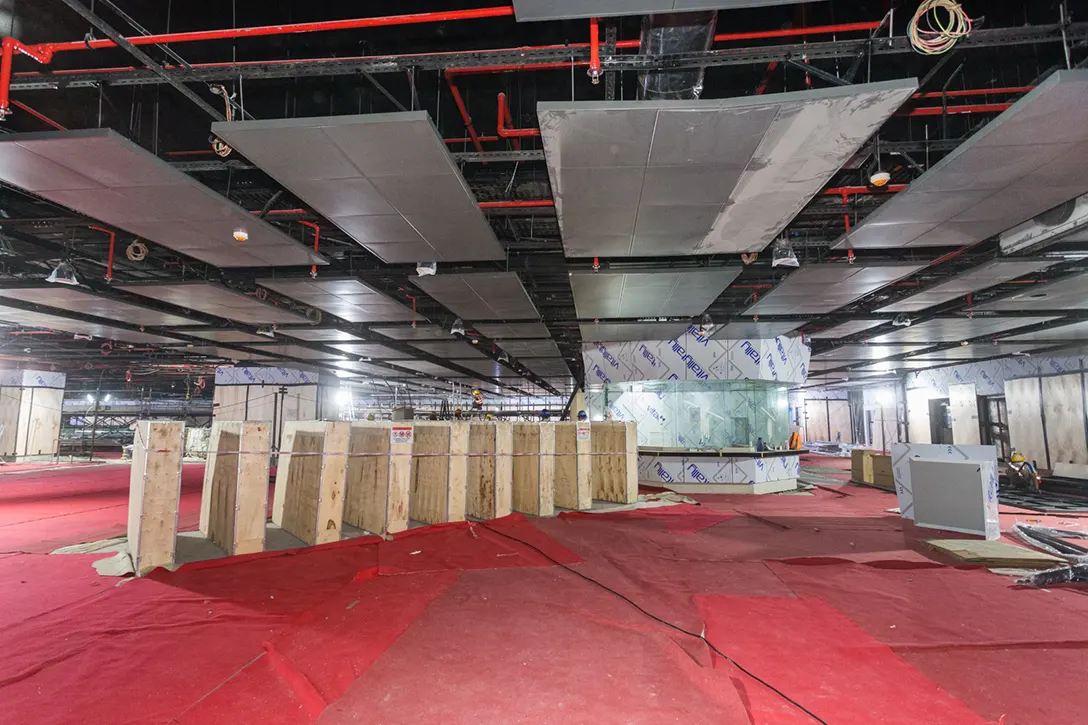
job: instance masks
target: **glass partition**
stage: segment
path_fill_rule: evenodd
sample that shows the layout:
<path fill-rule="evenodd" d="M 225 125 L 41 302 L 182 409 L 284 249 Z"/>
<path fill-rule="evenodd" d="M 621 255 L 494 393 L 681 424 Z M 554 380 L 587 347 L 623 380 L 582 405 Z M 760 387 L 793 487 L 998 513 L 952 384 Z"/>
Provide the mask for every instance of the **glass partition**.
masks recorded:
<path fill-rule="evenodd" d="M 638 423 L 639 445 L 677 448 L 754 448 L 759 437 L 769 445 L 785 445 L 789 434 L 787 384 L 767 381 L 646 381 L 630 383 L 618 383 L 589 387 L 586 396 L 587 411 L 593 420 L 632 420 Z"/>

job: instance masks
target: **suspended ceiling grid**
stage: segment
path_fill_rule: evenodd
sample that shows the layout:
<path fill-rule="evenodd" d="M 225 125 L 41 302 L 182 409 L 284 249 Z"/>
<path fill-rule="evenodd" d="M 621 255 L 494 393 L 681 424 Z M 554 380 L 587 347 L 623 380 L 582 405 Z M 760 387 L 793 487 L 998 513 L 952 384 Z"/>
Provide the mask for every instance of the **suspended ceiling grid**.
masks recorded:
<path fill-rule="evenodd" d="M 550 338 L 550 332 L 544 323 L 474 323 L 472 327 L 482 335 L 490 339 L 495 340 L 534 338 Z"/>
<path fill-rule="evenodd" d="M 722 268 L 691 270 L 630 273 L 624 272 L 574 272 L 569 277 L 577 313 L 580 318 L 609 318 L 676 317 L 700 315 L 741 273 L 741 268 Z"/>
<path fill-rule="evenodd" d="M 540 102 L 536 108 L 566 256 L 652 256 L 759 251 L 772 241 L 918 86 L 914 79 L 721 100 L 610 102 Z"/>
<path fill-rule="evenodd" d="M 176 331 L 184 334 L 188 336 L 196 337 L 220 343 L 230 343 L 267 342 L 269 338 L 238 330 L 194 330 L 177 328 Z"/>
<path fill-rule="evenodd" d="M 338 329 L 318 328 L 312 327 L 308 328 L 277 328 L 278 333 L 288 337 L 313 342 L 320 342 L 324 343 L 361 341 L 363 339 L 356 335 Z"/>
<path fill-rule="evenodd" d="M 110 129 L 0 135 L 0 180 L 75 211 L 204 262 L 226 268 L 326 264 L 326 259 Z M 237 229 L 246 230 L 249 238 L 241 244 L 232 237 Z"/>
<path fill-rule="evenodd" d="M 1070 324 L 1064 324 L 1029 333 L 1002 338 L 1002 341 L 1029 342 L 1038 342 L 1043 343 L 1055 341 L 1074 340 L 1088 340 L 1088 321 Z"/>
<path fill-rule="evenodd" d="M 0 305 L 0 319 L 26 327 L 47 329 L 83 335 L 91 335 L 97 338 L 132 343 L 170 343 L 179 341 L 175 338 L 139 332 L 103 324 L 86 322 L 50 314 L 34 312 Z"/>
<path fill-rule="evenodd" d="M 410 277 L 409 281 L 421 289 L 438 302 L 465 321 L 511 320 L 540 318 L 539 313 L 518 276 L 515 272 L 492 272 L 458 274 L 453 273 Z"/>
<path fill-rule="evenodd" d="M 956 298 L 1040 271 L 1056 264 L 1058 260 L 1037 260 L 1009 259 L 991 261 L 956 275 L 954 278 L 892 304 L 880 308 L 875 312 L 884 313 L 915 312 Z"/>
<path fill-rule="evenodd" d="M 417 325 L 413 327 L 406 325 L 402 326 L 378 326 L 370 327 L 371 331 L 393 339 L 402 341 L 417 340 L 434 340 L 449 339 L 451 335 L 450 330 L 434 325 Z"/>
<path fill-rule="evenodd" d="M 889 248 L 969 245 L 1009 229 L 1072 198 L 1088 192 L 1088 125 L 1078 121 L 1088 103 L 1088 70 L 1057 71 L 996 118 L 982 128 L 843 237 L 837 246 L 857 248 Z"/>
<path fill-rule="evenodd" d="M 397 113 L 213 123 L 212 131 L 365 248 L 388 263 L 444 261 L 504 260 L 505 254 L 426 111 Z"/>
<path fill-rule="evenodd" d="M 252 348 L 266 354 L 310 360 L 346 360 L 348 356 L 341 353 L 334 353 L 289 343 L 268 343 L 264 344 L 251 344 Z"/>
<path fill-rule="evenodd" d="M 858 263 L 853 264 L 839 263 L 811 264 L 806 265 L 795 271 L 746 310 L 746 314 L 796 314 L 829 313 L 927 266 L 926 264 L 894 263 Z"/>
<path fill-rule="evenodd" d="M 52 284 L 47 287 L 33 288 L 0 289 L 0 297 L 66 310 L 71 310 L 84 314 L 134 325 L 160 327 L 197 324 L 193 320 L 134 304 L 127 303 L 116 299 L 100 296 L 76 287 Z"/>
<path fill-rule="evenodd" d="M 990 302 L 975 306 L 973 310 L 988 311 L 1079 310 L 1088 309 L 1088 272 L 1069 276 L 1043 284 L 1031 285 L 1021 292 Z"/>
<path fill-rule="evenodd" d="M 469 343 L 458 339 L 451 339 L 446 341 L 424 342 L 410 343 L 411 347 L 415 348 L 431 355 L 446 358 L 484 356 L 483 352 Z"/>
<path fill-rule="evenodd" d="M 410 321 L 426 319 L 408 307 L 354 278 L 326 278 L 274 279 L 257 279 L 257 284 L 283 295 L 353 323 Z"/>
<path fill-rule="evenodd" d="M 257 299 L 214 282 L 187 282 L 117 285 L 116 289 L 165 302 L 184 308 L 243 323 L 256 324 L 300 323 L 308 321 L 305 316 Z"/>
<path fill-rule="evenodd" d="M 384 360 L 389 359 L 408 359 L 412 357 L 410 353 L 399 351 L 381 344 L 373 343 L 334 343 L 329 345 L 332 348 L 358 356 Z"/>
<path fill-rule="evenodd" d="M 956 319 L 935 319 L 901 328 L 874 338 L 870 342 L 878 344 L 893 343 L 912 343 L 930 345 L 968 340 L 989 335 L 1002 335 L 1013 330 L 1057 319 L 1053 317 L 967 317 Z"/>

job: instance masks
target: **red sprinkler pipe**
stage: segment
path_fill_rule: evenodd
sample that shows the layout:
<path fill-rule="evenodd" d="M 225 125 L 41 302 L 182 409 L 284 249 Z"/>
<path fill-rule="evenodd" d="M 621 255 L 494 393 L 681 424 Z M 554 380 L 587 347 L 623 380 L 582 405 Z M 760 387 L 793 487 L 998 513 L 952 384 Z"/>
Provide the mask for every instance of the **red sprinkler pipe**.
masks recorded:
<path fill-rule="evenodd" d="M 925 98 L 962 97 L 968 96 L 989 95 L 1019 94 L 1028 92 L 1034 89 L 1034 86 L 1020 86 L 1016 87 L 1007 87 L 952 90 L 945 92 L 937 92 L 917 93 L 912 96 L 913 99 Z"/>
<path fill-rule="evenodd" d="M 906 189 L 908 185 L 904 184 L 889 184 L 882 187 L 854 186 L 834 187 L 826 189 L 820 193 L 824 195 L 833 195 L 842 196 L 862 194 L 867 194 L 892 193 L 902 191 Z"/>
<path fill-rule="evenodd" d="M 471 117 L 468 112 L 467 108 L 457 87 L 453 80 L 453 75 L 450 70 L 446 70 L 445 77 L 448 87 L 462 117 L 465 128 L 475 148 L 478 153 L 483 153 L 483 149 L 478 136 L 473 126 Z"/>
<path fill-rule="evenodd" d="M 498 135 L 504 138 L 514 138 L 540 136 L 540 131 L 537 129 L 520 129 L 508 128 L 505 126 L 507 118 L 510 112 L 507 103 L 505 93 L 500 92 L 498 95 L 498 110 L 497 131 Z"/>
<path fill-rule="evenodd" d="M 590 57 L 588 73 L 591 80 L 592 84 L 596 85 L 599 83 L 601 72 L 599 36 L 599 22 L 597 18 L 591 18 L 589 26 L 590 32 Z"/>
<path fill-rule="evenodd" d="M 50 63 L 52 59 L 52 51 L 24 45 L 14 38 L 5 37 L 0 45 L 0 121 L 11 114 L 10 105 L 10 83 L 14 53 L 18 52 L 32 58 L 38 62 L 44 64 Z"/>
<path fill-rule="evenodd" d="M 914 108 L 895 115 L 912 116 L 940 116 L 946 114 L 993 113 L 1000 113 L 1011 107 L 1012 103 L 993 103 L 989 104 L 970 104 L 950 105 L 946 107 L 935 106 Z"/>
<path fill-rule="evenodd" d="M 116 233 L 112 230 L 97 226 L 91 225 L 89 229 L 102 232 L 109 235 L 109 246 L 106 275 L 104 280 L 108 283 L 112 282 L 113 274 L 113 264 L 115 252 Z"/>
<path fill-rule="evenodd" d="M 319 250 L 320 230 L 320 225 L 313 222 L 305 221 L 300 221 L 298 223 L 309 228 L 313 229 L 315 233 L 313 250 L 316 254 Z M 316 279 L 317 275 L 317 265 L 313 264 L 311 270 L 311 277 Z"/>
<path fill-rule="evenodd" d="M 67 131 L 66 127 L 63 126 L 50 118 L 30 107 L 18 101 L 12 100 L 11 99 L 10 104 L 26 112 L 37 119 L 59 131 Z"/>
<path fill-rule="evenodd" d="M 511 17 L 515 14 L 512 6 L 498 6 L 485 8 L 398 15 L 290 24 L 160 34 L 125 38 L 132 45 L 149 45 L 242 38 L 357 29 L 504 17 Z M 108 38 L 99 40 L 41 44 L 34 47 L 54 52 L 63 52 L 117 47 L 116 43 Z"/>

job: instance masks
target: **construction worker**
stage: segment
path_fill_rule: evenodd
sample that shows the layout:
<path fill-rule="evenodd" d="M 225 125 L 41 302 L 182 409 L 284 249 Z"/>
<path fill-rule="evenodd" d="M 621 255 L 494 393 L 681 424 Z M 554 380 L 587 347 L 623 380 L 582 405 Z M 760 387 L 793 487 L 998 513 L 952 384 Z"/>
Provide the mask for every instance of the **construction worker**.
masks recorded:
<path fill-rule="evenodd" d="M 541 412 L 540 417 L 542 421 L 547 421 L 550 417 L 550 413 L 548 409 L 544 408 Z"/>
<path fill-rule="evenodd" d="M 493 420 L 493 416 L 491 413 L 487 413 L 485 417 L 486 422 L 487 421 L 491 421 Z"/>
<path fill-rule="evenodd" d="M 790 434 L 788 441 L 788 448 L 791 450 L 800 450 L 802 447 L 802 442 L 801 437 L 798 432 L 795 431 Z"/>
<path fill-rule="evenodd" d="M 462 417 L 462 410 L 459 408 L 457 408 L 454 413 L 455 420 L 456 419 L 461 419 Z"/>
<path fill-rule="evenodd" d="M 582 410 L 580 410 L 577 415 L 577 420 L 580 421 L 584 421 L 588 420 L 588 417 L 586 411 Z"/>
<path fill-rule="evenodd" d="M 474 410 L 482 410 L 483 404 L 483 398 L 482 394 L 479 389 L 474 389 L 472 393 L 473 397 L 472 408 Z"/>

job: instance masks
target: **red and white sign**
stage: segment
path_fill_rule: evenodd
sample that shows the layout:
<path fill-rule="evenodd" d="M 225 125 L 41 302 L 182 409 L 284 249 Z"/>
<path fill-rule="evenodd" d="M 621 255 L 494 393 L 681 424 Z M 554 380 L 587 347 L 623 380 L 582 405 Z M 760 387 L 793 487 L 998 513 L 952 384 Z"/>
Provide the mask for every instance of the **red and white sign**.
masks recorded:
<path fill-rule="evenodd" d="M 579 441 L 587 441 L 591 440 L 591 428 L 589 424 L 577 424 L 576 439 Z"/>
<path fill-rule="evenodd" d="M 413 440 L 413 427 L 410 425 L 403 425 L 399 426 L 395 425 L 391 427 L 391 445 L 404 444 L 412 444 Z"/>

